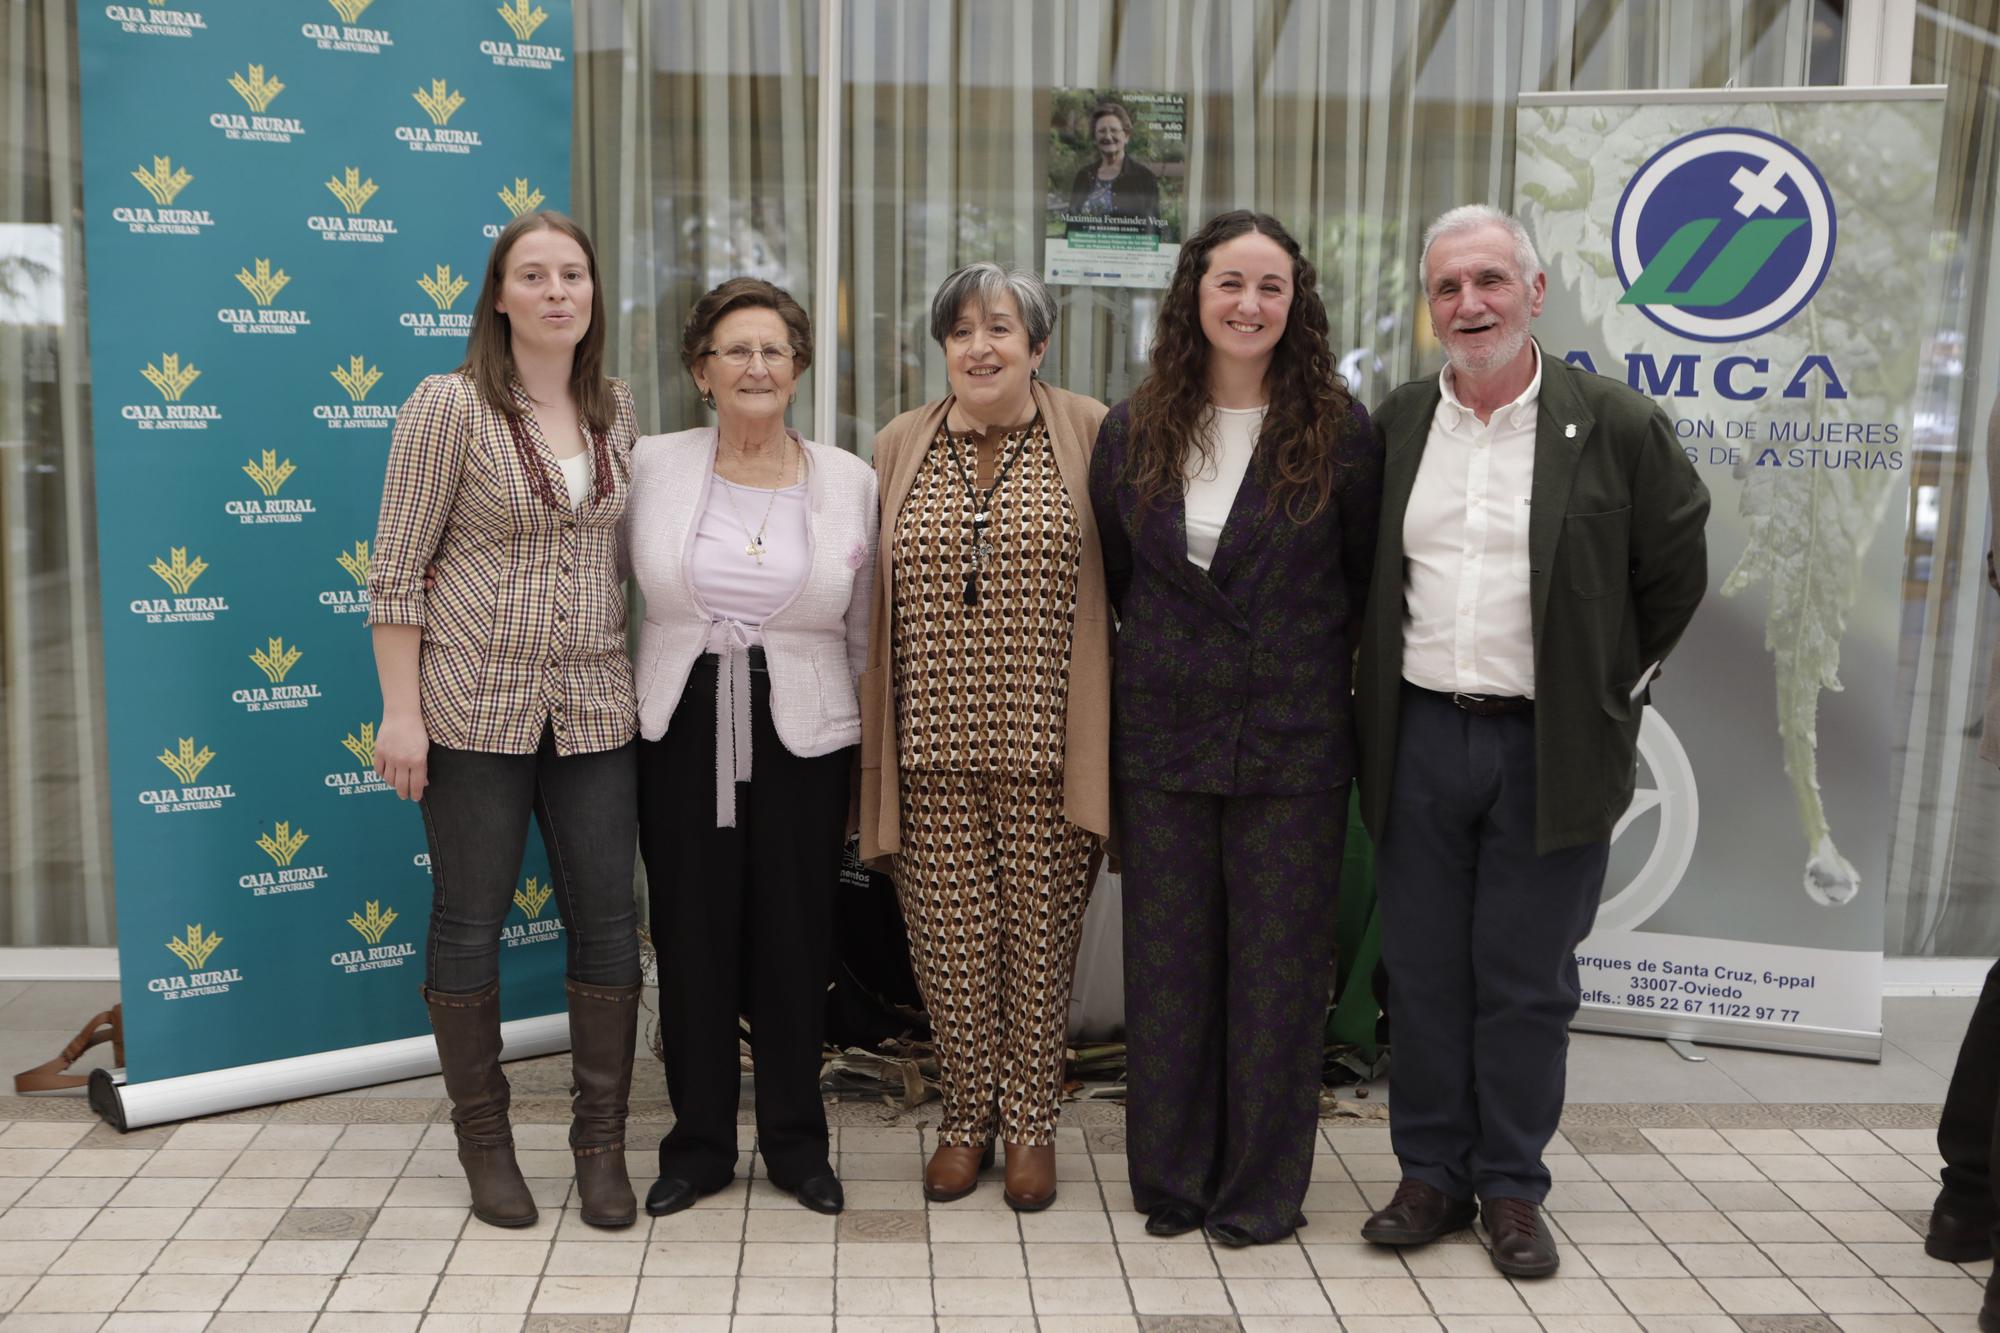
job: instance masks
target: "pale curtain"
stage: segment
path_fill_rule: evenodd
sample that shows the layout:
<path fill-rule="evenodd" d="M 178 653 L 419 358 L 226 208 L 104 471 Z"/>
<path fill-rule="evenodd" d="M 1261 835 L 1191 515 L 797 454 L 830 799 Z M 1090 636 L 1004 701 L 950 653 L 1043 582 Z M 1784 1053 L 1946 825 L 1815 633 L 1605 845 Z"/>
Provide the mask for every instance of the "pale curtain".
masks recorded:
<path fill-rule="evenodd" d="M 84 325 L 79 139 L 73 5 L 60 0 L 5 0 L 0 5 L 0 532 L 0 751 L 0 946 L 102 946 L 113 940 L 95 525 Z"/>

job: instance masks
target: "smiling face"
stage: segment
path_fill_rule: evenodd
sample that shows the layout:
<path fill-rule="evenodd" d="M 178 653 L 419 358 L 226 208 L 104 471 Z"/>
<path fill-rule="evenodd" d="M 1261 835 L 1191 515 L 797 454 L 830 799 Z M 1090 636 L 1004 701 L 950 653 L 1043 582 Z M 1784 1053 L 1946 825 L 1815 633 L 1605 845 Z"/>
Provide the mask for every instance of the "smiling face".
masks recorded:
<path fill-rule="evenodd" d="M 784 418 L 795 388 L 795 369 L 791 356 L 765 354 L 763 349 L 790 350 L 790 332 L 779 312 L 765 307 L 733 309 L 717 321 L 709 336 L 709 353 L 696 360 L 692 373 L 698 389 L 705 394 L 713 394 L 720 425 L 733 434 L 737 427 L 767 429 Z M 737 366 L 723 353 L 744 348 L 757 350 L 745 365 Z"/>
<path fill-rule="evenodd" d="M 1267 368 L 1285 330 L 1294 293 L 1294 266 L 1290 255 L 1276 240 L 1252 230 L 1215 246 L 1198 287 L 1200 325 L 1214 355 L 1256 365 L 1260 372 Z"/>
<path fill-rule="evenodd" d="M 1017 425 L 1031 414 L 1030 385 L 1032 372 L 1040 366 L 1047 345 L 1032 347 L 1012 293 L 999 296 L 991 306 L 982 307 L 976 299 L 966 301 L 943 341 L 948 381 L 962 413 L 984 427 Z"/>
<path fill-rule="evenodd" d="M 1530 323 L 1541 311 L 1546 285 L 1545 275 L 1538 273 L 1532 283 L 1523 281 L 1512 235 L 1502 226 L 1490 224 L 1443 236 L 1433 242 L 1426 264 L 1426 294 L 1433 326 L 1457 374 L 1478 378 L 1502 374 L 1526 355 Z"/>
<path fill-rule="evenodd" d="M 592 321 L 594 292 L 588 261 L 583 249 L 573 238 L 556 229 L 544 228 L 524 234 L 507 254 L 496 310 L 507 317 L 515 346 L 536 351 L 573 351 L 588 330 Z"/>
<path fill-rule="evenodd" d="M 1130 137 L 1118 115 L 1106 112 L 1095 119 L 1092 129 L 1094 143 L 1105 161 L 1115 160 L 1122 156 L 1124 148 Z"/>

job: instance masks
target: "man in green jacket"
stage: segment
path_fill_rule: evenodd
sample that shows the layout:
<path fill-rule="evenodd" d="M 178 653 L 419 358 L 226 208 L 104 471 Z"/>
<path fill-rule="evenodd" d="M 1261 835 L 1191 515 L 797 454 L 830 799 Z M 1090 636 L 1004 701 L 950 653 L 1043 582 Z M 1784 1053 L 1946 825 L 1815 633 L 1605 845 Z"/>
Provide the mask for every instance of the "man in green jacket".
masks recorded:
<path fill-rule="evenodd" d="M 1710 499 L 1661 409 L 1629 388 L 1545 356 L 1528 333 L 1547 286 L 1532 241 L 1518 220 L 1480 204 L 1449 211 L 1427 229 L 1420 271 L 1432 322 L 1450 360 L 1440 376 L 1400 387 L 1373 414 L 1386 453 L 1380 538 L 1355 675 L 1362 809 L 1378 847 L 1378 888 L 1392 1020 L 1391 1131 L 1403 1178 L 1390 1204 L 1367 1220 L 1363 1237 L 1388 1245 L 1421 1244 L 1482 1218 L 1500 1271 L 1523 1278 L 1554 1273 L 1559 1257 L 1539 1210 L 1551 1181 L 1541 1156 L 1562 1114 L 1568 1024 L 1580 1003 L 1574 949 L 1588 933 L 1600 899 L 1613 827 L 1634 793 L 1636 738 L 1649 684 L 1707 590 L 1704 526 Z"/>

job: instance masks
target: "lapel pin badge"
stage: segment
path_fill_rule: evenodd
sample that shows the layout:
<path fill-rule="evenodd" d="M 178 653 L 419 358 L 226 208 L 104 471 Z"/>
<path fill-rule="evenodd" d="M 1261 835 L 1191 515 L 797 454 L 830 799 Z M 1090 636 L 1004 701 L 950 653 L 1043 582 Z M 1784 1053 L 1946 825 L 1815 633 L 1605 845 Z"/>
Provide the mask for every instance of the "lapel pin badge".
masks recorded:
<path fill-rule="evenodd" d="M 1564 432 L 1566 438 L 1572 439 L 1576 437 L 1577 431 L 1575 424 L 1566 424 Z"/>

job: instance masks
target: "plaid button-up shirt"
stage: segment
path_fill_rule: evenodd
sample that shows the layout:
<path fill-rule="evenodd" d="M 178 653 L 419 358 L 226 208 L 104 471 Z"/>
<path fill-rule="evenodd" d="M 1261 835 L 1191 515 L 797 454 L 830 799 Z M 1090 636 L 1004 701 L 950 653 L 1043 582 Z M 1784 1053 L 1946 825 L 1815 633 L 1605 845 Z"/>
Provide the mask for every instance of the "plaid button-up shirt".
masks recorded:
<path fill-rule="evenodd" d="M 607 440 L 612 486 L 594 489 L 579 512 L 570 507 L 565 481 L 518 384 L 514 390 L 535 462 L 546 475 L 539 486 L 525 465 L 504 414 L 485 403 L 468 377 L 453 373 L 425 378 L 399 412 L 389 458 L 370 577 L 370 624 L 420 625 L 419 696 L 428 738 L 450 748 L 516 754 L 536 751 L 545 728 L 552 728 L 558 753 L 568 755 L 614 749 L 635 735 L 636 715 L 617 548 L 620 521 L 627 502 L 635 420 L 629 388 L 614 381 L 617 412 Z"/>

